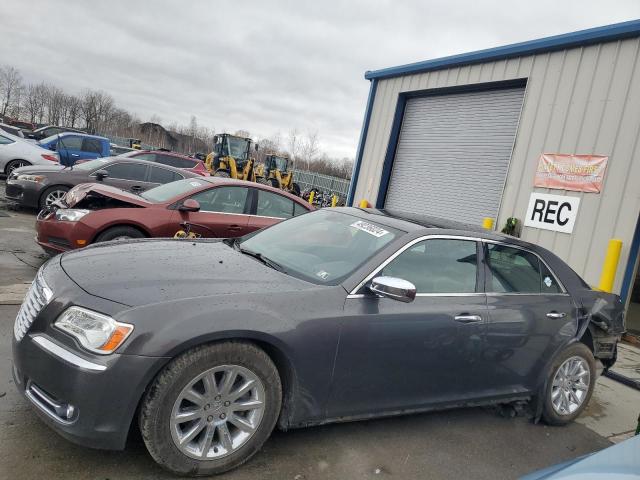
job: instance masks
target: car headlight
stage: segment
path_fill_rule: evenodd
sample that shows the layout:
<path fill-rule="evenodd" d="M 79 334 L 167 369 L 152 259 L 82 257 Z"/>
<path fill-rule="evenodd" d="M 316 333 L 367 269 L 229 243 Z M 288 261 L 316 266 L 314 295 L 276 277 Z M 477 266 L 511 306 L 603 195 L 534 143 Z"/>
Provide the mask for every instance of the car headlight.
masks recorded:
<path fill-rule="evenodd" d="M 22 181 L 26 181 L 38 183 L 42 183 L 46 178 L 45 176 L 39 175 L 20 174 L 16 176 L 16 180 Z"/>
<path fill-rule="evenodd" d="M 73 336 L 84 348 L 95 353 L 102 354 L 109 354 L 115 351 L 126 339 L 134 329 L 133 325 L 116 321 L 111 317 L 83 308 L 73 306 L 64 311 L 54 323 L 55 327 Z"/>
<path fill-rule="evenodd" d="M 56 220 L 69 221 L 77 221 L 79 220 L 90 212 L 90 210 L 82 209 L 58 209 L 56 212 Z"/>

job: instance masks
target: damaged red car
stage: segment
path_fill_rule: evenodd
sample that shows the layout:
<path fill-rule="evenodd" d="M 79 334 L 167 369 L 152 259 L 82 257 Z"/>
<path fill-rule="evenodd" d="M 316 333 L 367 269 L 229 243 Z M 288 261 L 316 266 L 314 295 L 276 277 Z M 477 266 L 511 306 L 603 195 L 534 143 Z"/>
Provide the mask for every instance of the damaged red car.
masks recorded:
<path fill-rule="evenodd" d="M 205 237 L 218 238 L 237 237 L 315 209 L 303 200 L 291 194 L 265 185 L 215 177 L 203 177 L 182 180 L 159 186 L 138 195 L 105 185 L 93 184 L 82 184 L 72 188 L 61 201 L 39 212 L 36 223 L 36 241 L 47 253 L 54 254 L 99 242 L 124 239 L 152 237 L 171 237 L 186 226 L 192 233 Z"/>

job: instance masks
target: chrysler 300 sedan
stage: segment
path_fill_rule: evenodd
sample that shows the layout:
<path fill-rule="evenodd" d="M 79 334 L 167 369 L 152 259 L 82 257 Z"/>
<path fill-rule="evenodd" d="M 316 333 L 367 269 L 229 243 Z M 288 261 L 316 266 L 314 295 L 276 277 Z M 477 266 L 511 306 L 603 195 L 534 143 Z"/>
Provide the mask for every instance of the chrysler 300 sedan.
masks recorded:
<path fill-rule="evenodd" d="M 39 270 L 15 322 L 13 344 L 14 382 L 44 421 L 69 440 L 96 448 L 123 449 L 132 424 L 139 427 L 150 455 L 165 468 L 178 474 L 201 475 L 224 472 L 243 463 L 258 451 L 276 426 L 283 430 L 302 426 L 471 405 L 529 401 L 535 417 L 556 425 L 568 423 L 579 415 L 591 397 L 598 369 L 614 364 L 617 343 L 624 328 L 621 302 L 616 295 L 594 291 L 560 259 L 545 249 L 516 239 L 436 219 L 354 208 L 326 209 L 298 216 L 237 240 L 184 240 L 154 239 L 100 244 L 52 258 Z"/>

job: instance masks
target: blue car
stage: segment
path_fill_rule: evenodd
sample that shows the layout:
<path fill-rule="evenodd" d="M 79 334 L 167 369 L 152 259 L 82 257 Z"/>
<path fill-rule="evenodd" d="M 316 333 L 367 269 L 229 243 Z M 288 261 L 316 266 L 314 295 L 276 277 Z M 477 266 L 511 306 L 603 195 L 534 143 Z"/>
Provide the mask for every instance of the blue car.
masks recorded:
<path fill-rule="evenodd" d="M 591 454 L 557 465 L 543 469 L 525 476 L 520 480 L 564 480 L 577 479 L 628 480 L 640 478 L 640 436 L 635 436 L 630 439 L 601 451 Z"/>
<path fill-rule="evenodd" d="M 60 163 L 66 166 L 71 166 L 79 160 L 90 160 L 110 155 L 110 143 L 108 139 L 104 137 L 92 135 L 69 132 L 62 133 L 50 136 L 38 142 L 41 147 L 58 152 L 60 159 Z"/>

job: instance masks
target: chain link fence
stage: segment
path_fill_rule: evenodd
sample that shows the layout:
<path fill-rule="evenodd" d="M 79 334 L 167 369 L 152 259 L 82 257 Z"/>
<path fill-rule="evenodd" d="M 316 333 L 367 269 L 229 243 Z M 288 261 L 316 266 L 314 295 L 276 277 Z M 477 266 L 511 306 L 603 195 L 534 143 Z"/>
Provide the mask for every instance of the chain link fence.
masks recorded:
<path fill-rule="evenodd" d="M 350 181 L 343 178 L 335 177 L 308 171 L 293 169 L 294 175 L 294 181 L 299 184 L 302 191 L 315 187 L 322 191 L 338 195 L 343 202 L 346 199 L 349 187 Z"/>

